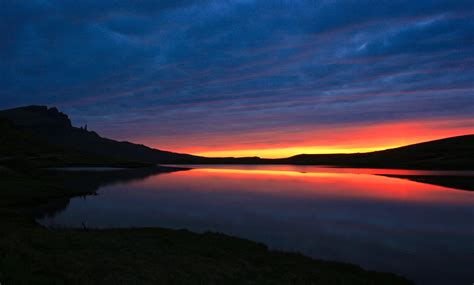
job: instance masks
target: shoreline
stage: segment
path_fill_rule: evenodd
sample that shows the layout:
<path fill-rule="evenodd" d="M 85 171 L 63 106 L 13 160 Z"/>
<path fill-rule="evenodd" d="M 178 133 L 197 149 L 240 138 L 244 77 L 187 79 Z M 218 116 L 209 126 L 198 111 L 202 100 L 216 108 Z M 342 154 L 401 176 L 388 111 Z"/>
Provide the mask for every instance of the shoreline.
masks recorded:
<path fill-rule="evenodd" d="M 22 174 L 10 175 L 1 174 L 3 183 L 8 189 L 1 190 L 0 211 L 2 215 L 0 221 L 6 233 L 1 239 L 0 256 L 4 269 L 0 271 L 0 280 L 9 283 L 26 283 L 30 281 L 36 284 L 61 283 L 81 283 L 97 284 L 105 282 L 135 282 L 141 279 L 143 284 L 154 283 L 213 283 L 228 282 L 238 284 L 270 283 L 275 284 L 346 284 L 365 284 L 370 281 L 376 284 L 413 284 L 409 281 L 392 273 L 382 273 L 363 270 L 359 266 L 343 263 L 311 259 L 300 254 L 269 250 L 267 246 L 255 242 L 218 233 L 195 233 L 185 230 L 175 230 L 160 228 L 95 229 L 49 229 L 38 224 L 29 210 L 56 199 L 62 199 L 66 206 L 71 197 L 91 195 L 95 193 L 94 188 L 118 179 L 103 173 L 92 173 L 97 180 L 89 185 L 81 185 L 73 180 L 79 178 L 73 173 L 67 174 L 58 181 L 56 175 L 48 176 L 42 173 L 36 173 L 30 176 Z M 127 169 L 128 179 L 134 179 L 156 169 Z M 157 175 L 161 171 L 173 171 L 177 169 L 161 168 Z M 77 184 L 72 187 L 67 187 L 68 183 Z"/>

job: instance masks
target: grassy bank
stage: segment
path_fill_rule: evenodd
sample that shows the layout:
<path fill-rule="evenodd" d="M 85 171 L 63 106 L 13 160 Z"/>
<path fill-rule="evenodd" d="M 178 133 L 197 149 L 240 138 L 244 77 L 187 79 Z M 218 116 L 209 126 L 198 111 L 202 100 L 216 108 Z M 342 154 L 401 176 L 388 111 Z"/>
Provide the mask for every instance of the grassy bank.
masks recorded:
<path fill-rule="evenodd" d="M 121 179 L 135 179 L 147 174 L 147 171 L 162 171 L 165 169 L 126 171 L 121 175 L 101 173 L 91 174 L 97 176 L 81 186 L 79 174 L 54 174 L 35 173 L 30 175 L 14 174 L 8 171 L 1 171 L 0 206 L 2 233 L 0 237 L 0 283 L 5 284 L 270 284 L 411 284 L 406 280 L 392 274 L 369 272 L 352 265 L 315 260 L 301 255 L 268 250 L 266 246 L 254 242 L 213 233 L 197 234 L 182 230 L 172 230 L 157 228 L 102 230 L 76 229 L 49 229 L 41 227 L 34 222 L 33 214 L 39 208 L 51 212 L 59 209 L 68 203 L 69 197 L 94 193 L 97 188 L 105 183 L 114 183 L 117 176 L 127 177 Z"/>

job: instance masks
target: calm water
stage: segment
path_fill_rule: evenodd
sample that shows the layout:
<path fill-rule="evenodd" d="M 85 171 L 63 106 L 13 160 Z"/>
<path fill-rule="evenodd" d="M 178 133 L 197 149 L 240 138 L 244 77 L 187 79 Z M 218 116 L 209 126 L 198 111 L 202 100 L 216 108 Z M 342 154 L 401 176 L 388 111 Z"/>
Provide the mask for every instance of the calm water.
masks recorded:
<path fill-rule="evenodd" d="M 63 211 L 39 220 L 43 225 L 63 227 L 82 227 L 82 223 L 96 228 L 156 226 L 179 229 L 184 228 L 199 232 L 210 230 L 262 242 L 274 248 L 300 252 L 313 257 L 355 263 L 367 269 L 399 273 L 420 284 L 472 284 L 474 277 L 474 192 L 459 190 L 397 178 L 386 177 L 378 174 L 417 175 L 474 175 L 468 172 L 459 173 L 395 170 L 347 169 L 289 166 L 203 166 L 191 170 L 137 177 L 128 181 L 122 176 L 120 182 L 112 183 L 108 180 L 103 186 L 99 186 L 99 195 L 72 199 Z"/>

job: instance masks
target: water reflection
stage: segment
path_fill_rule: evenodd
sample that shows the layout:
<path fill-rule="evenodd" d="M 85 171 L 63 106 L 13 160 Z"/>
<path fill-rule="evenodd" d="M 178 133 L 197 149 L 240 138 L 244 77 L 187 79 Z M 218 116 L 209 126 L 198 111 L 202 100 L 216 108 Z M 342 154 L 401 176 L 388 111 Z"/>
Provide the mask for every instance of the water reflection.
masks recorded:
<path fill-rule="evenodd" d="M 460 175 L 466 177 L 473 174 L 468 172 L 450 173 L 425 171 L 348 169 L 289 166 L 246 166 L 235 169 L 230 166 L 207 166 L 197 169 L 160 175 L 146 176 L 142 179 L 100 187 L 99 195 L 82 199 L 72 199 L 66 210 L 55 216 L 41 219 L 41 223 L 52 226 L 65 226 L 80 227 L 83 222 L 90 227 L 123 227 L 156 226 L 174 228 L 185 228 L 197 231 L 211 230 L 263 242 L 275 248 L 296 251 L 318 258 L 352 262 L 369 269 L 399 273 L 423 284 L 454 284 L 473 281 L 470 270 L 474 257 L 474 192 L 453 190 L 449 188 L 378 175 Z"/>
<path fill-rule="evenodd" d="M 474 177 L 465 175 L 452 175 L 448 174 L 442 175 L 410 175 L 388 174 L 379 174 L 384 176 L 397 178 L 406 179 L 413 181 L 441 186 L 448 187 L 454 189 L 470 191 L 474 191 Z"/>
<path fill-rule="evenodd" d="M 103 187 L 140 180 L 153 175 L 158 175 L 171 172 L 189 170 L 184 168 L 167 168 L 163 167 L 130 169 L 118 168 L 96 167 L 67 167 L 63 168 L 51 168 L 41 174 L 43 177 L 53 180 L 64 189 L 72 191 L 79 191 L 82 193 L 90 193 L 88 195 L 79 197 L 85 200 L 90 195 L 95 195 L 98 190 Z M 40 219 L 47 217 L 52 218 L 66 209 L 69 205 L 71 198 L 57 198 L 30 210 L 32 215 Z"/>

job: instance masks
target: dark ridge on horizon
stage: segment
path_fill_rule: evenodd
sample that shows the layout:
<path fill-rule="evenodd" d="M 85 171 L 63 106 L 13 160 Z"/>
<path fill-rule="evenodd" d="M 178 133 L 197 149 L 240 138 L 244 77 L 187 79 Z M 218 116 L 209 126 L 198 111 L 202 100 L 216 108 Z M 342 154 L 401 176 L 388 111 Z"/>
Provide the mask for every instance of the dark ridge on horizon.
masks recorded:
<path fill-rule="evenodd" d="M 468 139 L 471 137 L 474 137 L 474 134 L 464 134 L 466 135 L 452 136 L 454 137 L 441 138 L 428 141 L 420 142 L 392 148 L 383 149 L 375 151 L 365 152 L 343 153 L 332 153 L 326 154 L 310 153 L 306 153 L 294 155 L 286 158 L 280 158 L 282 159 L 286 159 L 295 158 L 308 155 L 348 155 L 363 154 L 376 153 L 380 153 L 393 150 L 397 150 L 414 147 L 420 147 L 434 143 L 437 143 L 451 140 L 455 138 L 462 138 L 464 137 Z"/>
<path fill-rule="evenodd" d="M 278 159 L 279 162 L 284 163 L 308 165 L 313 164 L 356 167 L 394 168 L 415 169 L 465 169 L 474 170 L 474 134 L 465 135 L 441 139 L 409 145 L 396 148 L 365 153 L 341 154 L 304 154 L 282 159 Z"/>
<path fill-rule="evenodd" d="M 50 108 L 43 106 L 32 105 L 30 106 L 22 107 L 0 111 L 0 118 L 10 122 L 21 130 L 29 132 L 33 136 L 48 145 L 57 146 L 71 150 L 80 152 L 84 152 L 120 160 L 137 161 L 151 163 L 157 163 L 163 161 L 172 161 L 180 159 L 189 159 L 193 157 L 192 155 L 183 154 L 153 149 L 143 145 L 126 142 L 121 142 L 102 137 L 94 131 L 90 131 L 84 128 L 73 127 L 71 121 L 67 115 L 61 112 L 56 107 Z"/>
<path fill-rule="evenodd" d="M 418 169 L 467 169 L 474 170 L 474 134 L 441 139 L 390 149 L 365 153 L 341 154 L 303 154 L 281 159 L 267 159 L 256 157 L 248 157 L 236 158 L 232 157 L 210 158 L 155 149 L 142 145 L 129 142 L 121 142 L 102 137 L 95 132 L 73 126 L 68 116 L 54 107 L 38 106 L 33 105 L 0 111 L 0 120 L 4 120 L 3 127 L 9 126 L 9 132 L 2 130 L 2 133 L 14 134 L 23 138 L 27 137 L 36 143 L 10 143 L 10 147 L 23 148 L 23 154 L 29 147 L 46 149 L 56 148 L 86 155 L 111 159 L 116 161 L 141 162 L 153 164 L 287 164 L 310 165 L 322 165 L 354 167 L 395 168 Z"/>

